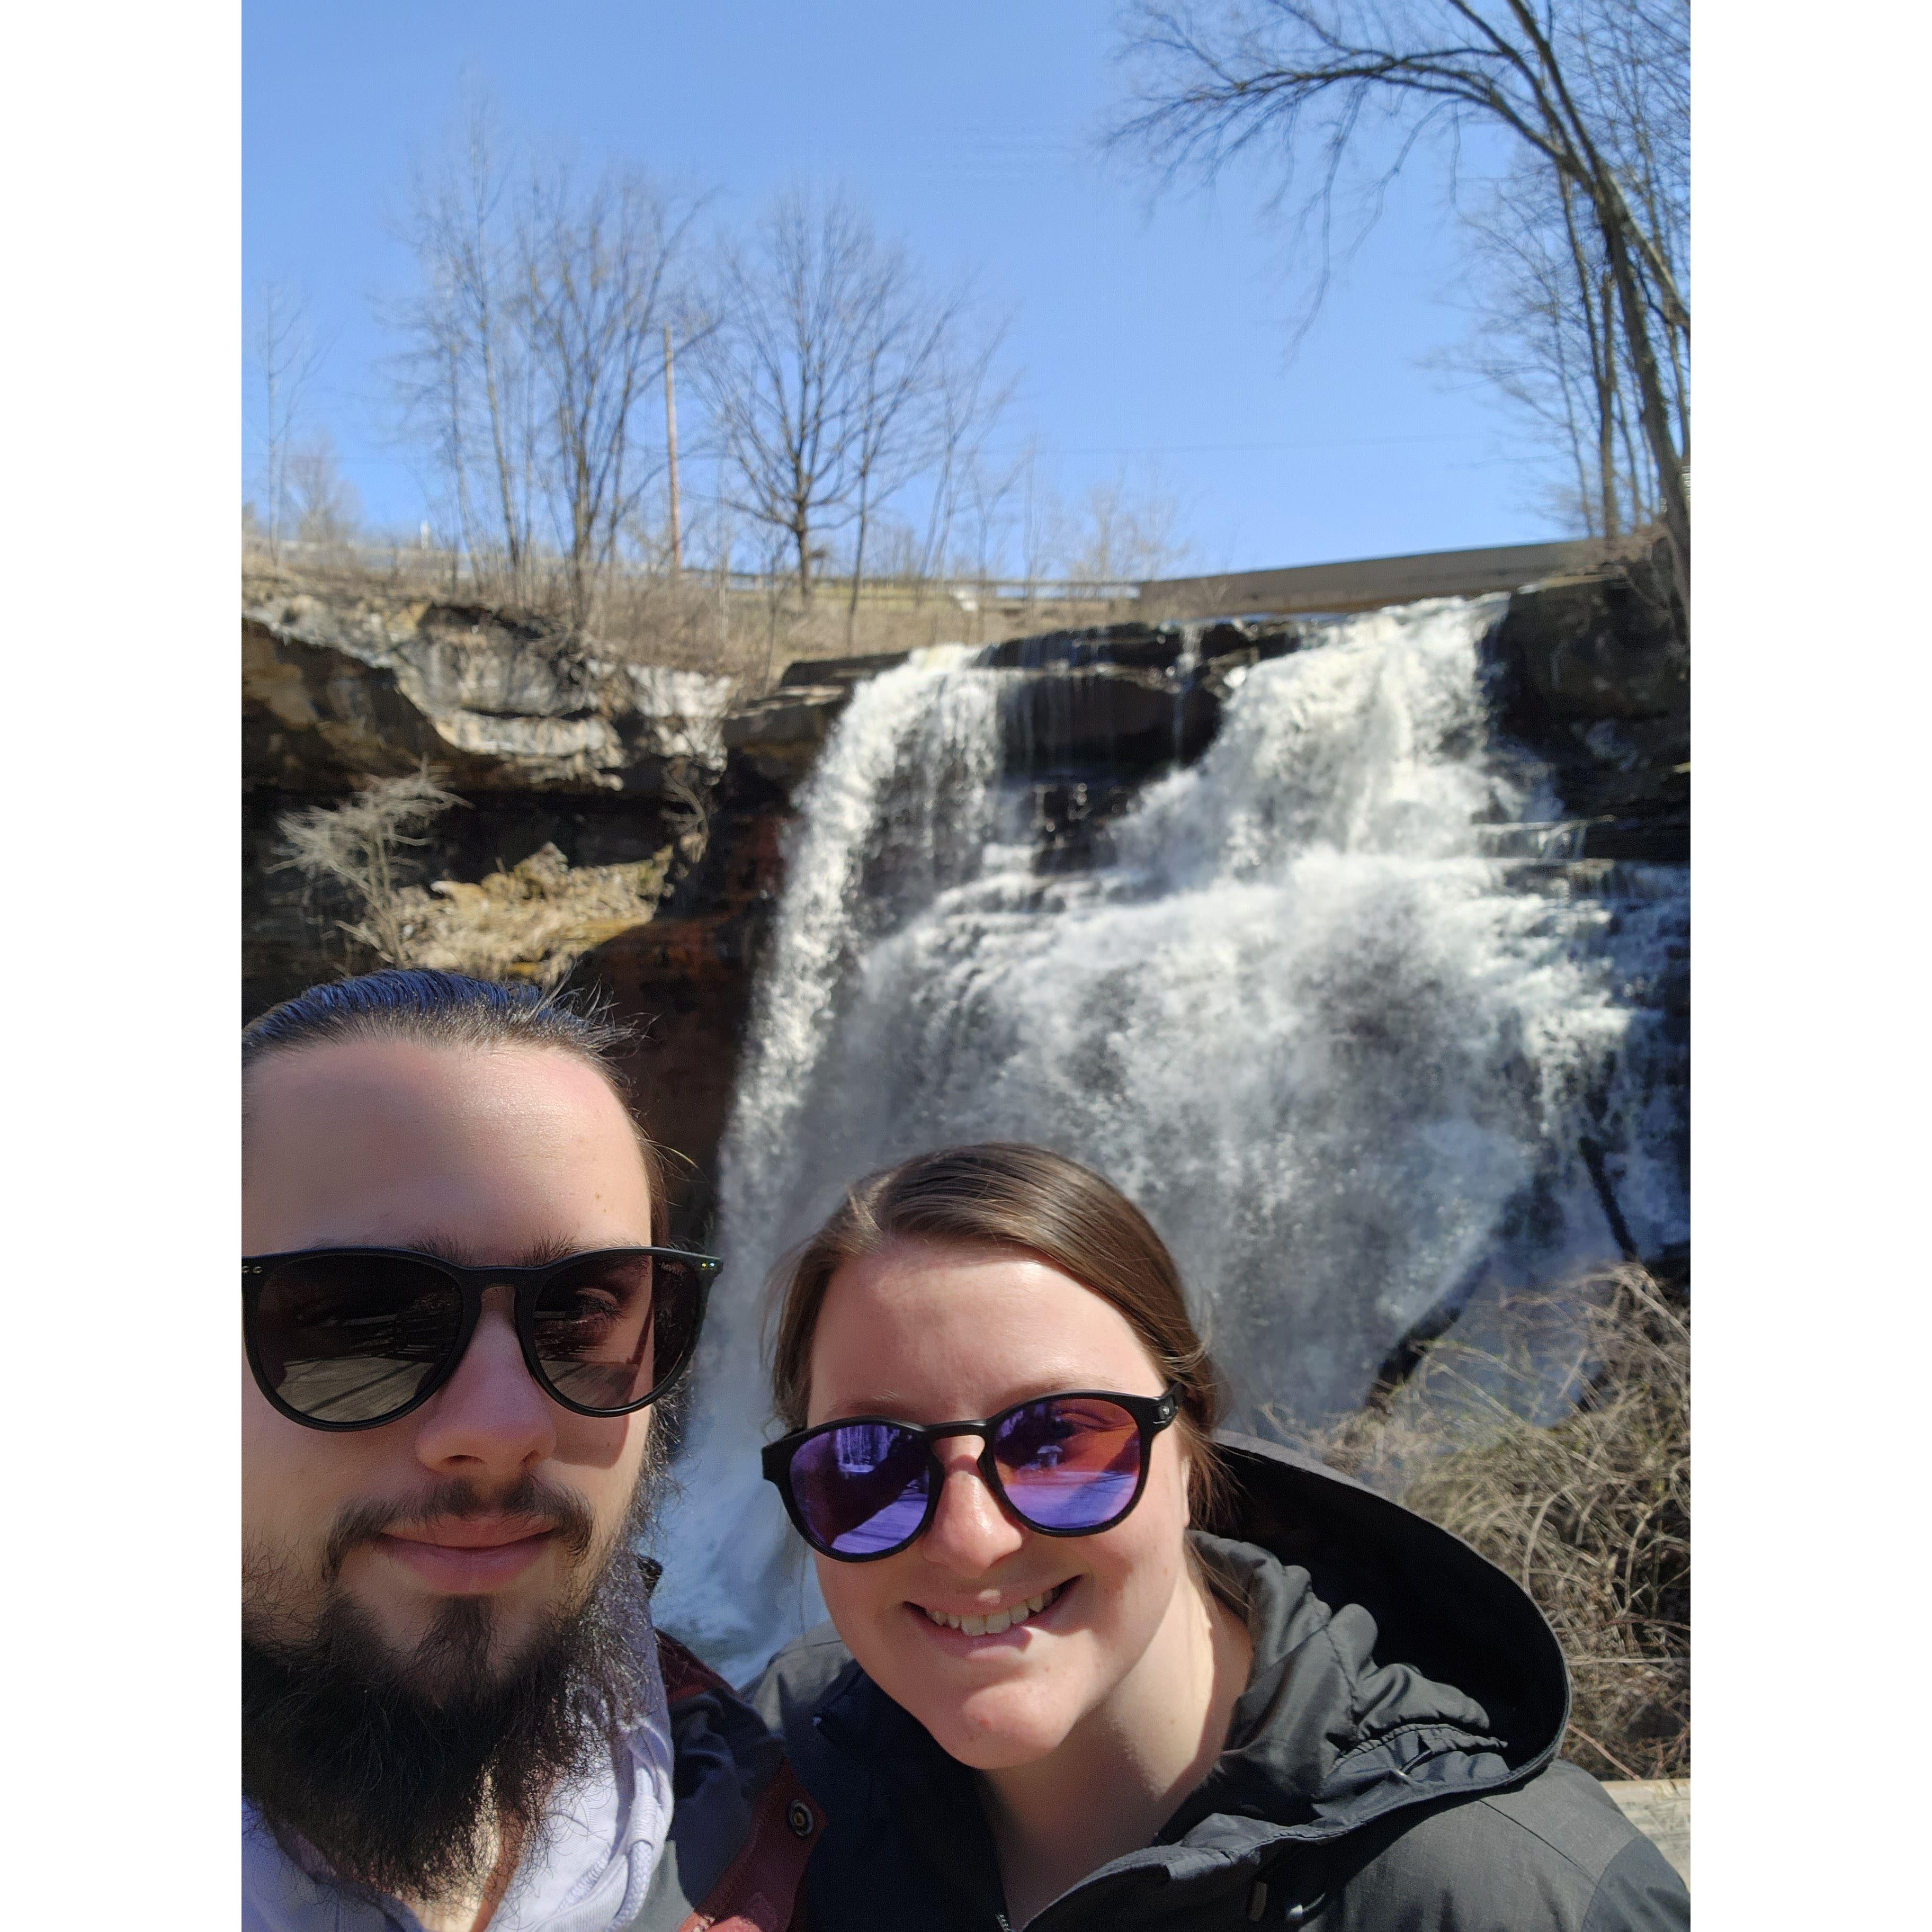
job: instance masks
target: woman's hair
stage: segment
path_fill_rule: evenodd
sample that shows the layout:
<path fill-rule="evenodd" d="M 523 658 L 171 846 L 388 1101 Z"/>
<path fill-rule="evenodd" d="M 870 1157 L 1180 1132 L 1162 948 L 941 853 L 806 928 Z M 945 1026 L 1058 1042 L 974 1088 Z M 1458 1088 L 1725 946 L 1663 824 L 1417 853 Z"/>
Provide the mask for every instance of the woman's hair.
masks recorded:
<path fill-rule="evenodd" d="M 668 1194 L 663 1154 L 636 1120 L 617 1056 L 630 1040 L 628 1030 L 600 1011 L 525 985 L 500 983 L 425 968 L 388 970 L 314 986 L 268 1010 L 244 1029 L 242 1037 L 244 1116 L 246 1119 L 248 1075 L 266 1058 L 334 1042 L 393 1038 L 428 1045 L 484 1050 L 511 1046 L 547 1048 L 572 1054 L 595 1067 L 622 1106 L 638 1147 L 649 1186 L 654 1242 L 662 1242 L 669 1221 Z"/>
<path fill-rule="evenodd" d="M 772 1366 L 774 1406 L 788 1429 L 804 1427 L 809 1403 L 809 1353 L 829 1285 L 842 1266 L 902 1240 L 1022 1250 L 1096 1293 L 1124 1316 L 1165 1380 L 1181 1385 L 1178 1426 L 1186 1449 L 1196 1520 L 1211 1520 L 1225 1483 L 1211 1438 L 1224 1406 L 1220 1378 L 1190 1318 L 1179 1275 L 1167 1247 L 1142 1213 L 1104 1178 L 1075 1162 L 1036 1145 L 994 1142 L 922 1154 L 855 1183 L 821 1228 L 779 1265 L 772 1284 L 776 1326 Z"/>

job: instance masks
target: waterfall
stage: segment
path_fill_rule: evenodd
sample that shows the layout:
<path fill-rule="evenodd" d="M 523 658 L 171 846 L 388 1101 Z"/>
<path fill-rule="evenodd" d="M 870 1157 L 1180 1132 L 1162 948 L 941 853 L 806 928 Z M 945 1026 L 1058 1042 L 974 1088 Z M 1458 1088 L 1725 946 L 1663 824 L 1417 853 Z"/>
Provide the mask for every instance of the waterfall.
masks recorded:
<path fill-rule="evenodd" d="M 1679 868 L 1602 865 L 1586 890 L 1543 769 L 1491 730 L 1480 649 L 1504 600 L 1441 600 L 1334 622 L 1302 650 L 1231 671 L 1220 730 L 1198 760 L 1153 779 L 1126 804 L 1086 870 L 1043 866 L 1035 783 L 1003 765 L 1000 693 L 1028 671 L 985 668 L 959 650 L 926 654 L 860 688 L 806 790 L 720 1167 L 719 1250 L 727 1258 L 701 1355 L 677 1502 L 662 1528 L 662 1618 L 740 1678 L 818 1612 L 815 1586 L 757 1464 L 770 1415 L 759 1348 L 763 1282 L 776 1258 L 817 1226 L 848 1180 L 916 1150 L 992 1137 L 1037 1141 L 1096 1167 L 1139 1204 L 1174 1252 L 1233 1391 L 1237 1424 L 1262 1430 L 1354 1407 L 1402 1337 L 1450 1309 L 1480 1312 L 1508 1284 L 1544 1282 L 1615 1250 L 1580 1144 L 1597 1143 L 1625 1220 L 1646 1250 L 1683 1238 L 1682 1056 L 1647 991 L 1684 940 L 1686 910 Z"/>

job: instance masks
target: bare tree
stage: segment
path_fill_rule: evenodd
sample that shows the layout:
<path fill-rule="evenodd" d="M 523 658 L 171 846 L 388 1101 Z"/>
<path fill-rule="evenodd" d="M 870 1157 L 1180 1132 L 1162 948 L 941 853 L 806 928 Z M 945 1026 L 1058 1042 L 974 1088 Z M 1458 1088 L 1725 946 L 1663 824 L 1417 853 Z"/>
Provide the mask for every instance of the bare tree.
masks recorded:
<path fill-rule="evenodd" d="M 894 248 L 884 253 L 858 316 L 865 374 L 851 457 L 856 485 L 852 514 L 855 536 L 845 628 L 848 650 L 854 640 L 871 522 L 881 506 L 947 448 L 950 422 L 944 404 L 951 394 L 947 356 L 964 295 L 938 302 L 922 298 L 903 252 Z"/>
<path fill-rule="evenodd" d="M 639 169 L 614 168 L 579 195 L 563 167 L 533 177 L 519 225 L 520 305 L 531 372 L 545 424 L 545 481 L 566 566 L 569 614 L 580 627 L 589 623 L 598 581 L 658 464 L 646 460 L 638 413 L 663 378 L 667 326 L 674 320 L 688 348 L 706 331 L 676 280 L 683 244 L 699 204 L 670 197 Z"/>
<path fill-rule="evenodd" d="M 1045 576 L 1052 536 L 1053 506 L 1052 492 L 1040 476 L 1040 452 L 1037 437 L 1030 437 L 1020 459 L 1019 543 L 1021 573 L 1026 583 L 1026 601 L 1030 604 L 1035 599 L 1035 585 Z"/>
<path fill-rule="evenodd" d="M 355 917 L 336 922 L 340 930 L 386 965 L 406 965 L 413 960 L 404 892 L 415 870 L 409 854 L 428 844 L 428 832 L 447 811 L 464 802 L 440 785 L 427 764 L 418 772 L 369 782 L 338 806 L 315 807 L 284 814 L 278 822 L 281 855 L 271 869 L 296 871 L 310 887 L 328 887 L 346 896 Z"/>
<path fill-rule="evenodd" d="M 1186 558 L 1186 545 L 1179 536 L 1180 501 L 1160 488 L 1157 476 L 1136 488 L 1124 467 L 1110 478 L 1090 484 L 1074 508 L 1053 506 L 1063 571 L 1070 580 L 1085 584 L 1117 584 L 1141 581 L 1168 574 Z"/>
<path fill-rule="evenodd" d="M 264 283 L 260 292 L 254 351 L 265 394 L 263 491 L 270 556 L 279 561 L 290 496 L 290 466 L 295 439 L 302 418 L 307 394 L 325 350 L 312 330 L 306 296 L 284 283 Z"/>
<path fill-rule="evenodd" d="M 936 464 L 928 507 L 922 578 L 928 579 L 946 574 L 952 552 L 955 528 L 962 514 L 1003 500 L 1018 469 L 996 488 L 987 464 L 987 442 L 1010 402 L 1016 379 L 996 376 L 994 360 L 1004 337 L 1004 323 L 969 346 L 962 340 L 944 362 L 934 401 Z M 982 551 L 988 533 L 981 519 L 978 531 Z"/>
<path fill-rule="evenodd" d="M 1561 510 L 1592 535 L 1611 538 L 1656 520 L 1662 506 L 1655 466 L 1640 428 L 1641 402 L 1630 359 L 1623 348 L 1613 275 L 1590 214 L 1574 182 L 1521 143 L 1510 165 L 1465 214 L 1475 270 L 1467 284 L 1476 326 L 1466 344 L 1438 359 L 1486 378 L 1569 463 L 1574 481 L 1555 493 Z M 1682 0 L 1589 12 L 1574 44 L 1592 100 L 1605 104 L 1606 134 L 1618 167 L 1681 287 L 1688 236 L 1688 64 Z M 1688 452 L 1688 342 L 1661 317 L 1658 338 L 1668 349 L 1667 386 L 1679 448 Z"/>
<path fill-rule="evenodd" d="M 416 294 L 388 313 L 400 346 L 391 368 L 406 425 L 428 446 L 446 485 L 463 544 L 474 562 L 493 552 L 502 558 L 511 602 L 529 599 L 538 424 L 528 340 L 517 309 L 518 268 L 506 210 L 512 165 L 496 112 L 482 90 L 471 86 L 440 155 L 416 168 L 411 209 L 400 232 L 416 256 L 422 285 Z"/>
<path fill-rule="evenodd" d="M 718 330 L 697 362 L 702 397 L 722 459 L 719 493 L 728 507 L 785 538 L 802 602 L 811 598 L 816 559 L 827 537 L 849 525 L 855 528 L 854 579 L 862 572 L 866 537 L 877 512 L 916 476 L 932 467 L 945 437 L 935 423 L 966 308 L 965 291 L 934 295 L 901 245 L 881 240 L 868 218 L 841 195 L 819 200 L 795 190 L 778 196 L 748 242 L 727 237 L 718 248 Z"/>
<path fill-rule="evenodd" d="M 1425 136 L 1445 135 L 1453 177 L 1460 134 L 1479 124 L 1506 130 L 1560 179 L 1583 217 L 1612 290 L 1618 356 L 1627 365 L 1639 426 L 1686 596 L 1689 584 L 1688 397 L 1689 309 L 1682 278 L 1681 200 L 1672 184 L 1688 61 L 1688 0 L 1238 0 L 1213 10 L 1139 0 L 1127 15 L 1126 53 L 1136 66 L 1135 103 L 1112 137 L 1150 154 L 1170 177 L 1187 169 L 1212 176 L 1237 158 L 1270 145 L 1286 169 L 1285 195 L 1298 161 L 1313 161 L 1316 179 L 1298 213 L 1319 222 L 1324 278 L 1334 194 L 1346 164 L 1382 133 L 1376 186 L 1385 185 Z M 1632 133 L 1628 116 L 1636 100 L 1645 103 L 1643 132 Z"/>
<path fill-rule="evenodd" d="M 409 428 L 430 450 L 471 554 L 500 554 L 511 601 L 531 603 L 538 591 L 539 530 L 547 530 L 562 563 L 564 604 L 575 624 L 587 626 L 603 580 L 656 470 L 639 412 L 662 376 L 667 324 L 688 344 L 703 329 L 678 280 L 686 238 L 699 202 L 668 193 L 638 168 L 614 166 L 583 186 L 562 163 L 540 164 L 508 141 L 487 97 L 473 90 L 440 158 L 418 171 L 406 237 L 417 258 L 422 286 L 390 316 L 401 344 L 392 368 Z"/>
<path fill-rule="evenodd" d="M 341 475 L 332 435 L 324 428 L 296 445 L 288 453 L 286 464 L 286 496 L 290 514 L 298 541 L 304 544 L 326 546 L 340 545 L 354 540 L 361 519 L 361 500 L 355 486 Z"/>

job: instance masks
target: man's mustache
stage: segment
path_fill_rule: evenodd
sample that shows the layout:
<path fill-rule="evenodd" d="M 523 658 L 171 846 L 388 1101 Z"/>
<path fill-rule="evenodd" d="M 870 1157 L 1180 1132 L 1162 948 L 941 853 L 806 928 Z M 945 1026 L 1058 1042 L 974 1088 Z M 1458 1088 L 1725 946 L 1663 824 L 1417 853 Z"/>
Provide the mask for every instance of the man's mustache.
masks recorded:
<path fill-rule="evenodd" d="M 544 1484 L 528 1472 L 507 1490 L 487 1498 L 471 1483 L 462 1478 L 448 1479 L 412 1498 L 392 1501 L 367 1500 L 348 1505 L 338 1514 L 326 1544 L 323 1565 L 324 1582 L 334 1582 L 346 1558 L 355 1550 L 396 1528 L 426 1528 L 434 1523 L 488 1515 L 533 1518 L 549 1525 L 567 1557 L 580 1562 L 589 1554 L 594 1540 L 595 1522 L 590 1506 L 574 1492 Z"/>

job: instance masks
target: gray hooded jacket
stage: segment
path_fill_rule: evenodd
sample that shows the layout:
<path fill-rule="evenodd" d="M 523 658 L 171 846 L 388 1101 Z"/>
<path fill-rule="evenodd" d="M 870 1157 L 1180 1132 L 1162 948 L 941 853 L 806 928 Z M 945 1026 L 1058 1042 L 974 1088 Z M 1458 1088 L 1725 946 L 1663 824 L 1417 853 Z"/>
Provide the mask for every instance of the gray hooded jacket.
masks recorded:
<path fill-rule="evenodd" d="M 1586 1772 L 1557 1760 L 1570 1707 L 1568 1672 L 1548 1624 L 1515 1582 L 1448 1533 L 1316 1463 L 1248 1438 L 1221 1437 L 1238 1492 L 1232 1538 L 1197 1536 L 1196 1547 L 1222 1593 L 1245 1611 L 1253 1645 L 1253 1666 L 1220 1760 L 1149 1845 L 1092 1873 L 1031 1921 L 1032 1932 L 1180 1932 L 1283 1923 L 1336 1932 L 1682 1932 L 1689 1919 L 1683 1882 Z M 808 1868 L 806 1892 L 814 1931 L 1010 1932 L 995 1855 L 974 1778 L 860 1671 L 828 1624 L 775 1659 L 753 1699 L 784 1737 L 793 1766 L 831 1820 Z"/>

